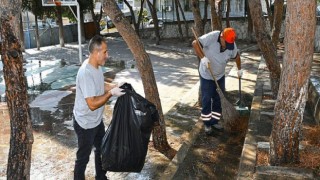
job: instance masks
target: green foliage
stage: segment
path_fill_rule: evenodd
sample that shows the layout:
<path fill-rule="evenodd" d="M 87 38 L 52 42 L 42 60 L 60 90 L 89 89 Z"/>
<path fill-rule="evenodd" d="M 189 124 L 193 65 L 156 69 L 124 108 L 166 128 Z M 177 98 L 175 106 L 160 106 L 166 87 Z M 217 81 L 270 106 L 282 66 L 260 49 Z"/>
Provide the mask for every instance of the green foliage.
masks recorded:
<path fill-rule="evenodd" d="M 148 11 L 145 9 L 143 9 L 142 14 L 142 18 L 143 22 L 147 22 L 149 20 L 148 17 Z M 139 16 L 140 12 L 141 11 L 137 11 L 137 16 Z"/>
<path fill-rule="evenodd" d="M 70 22 L 77 22 L 77 20 L 73 13 L 71 12 L 70 8 L 66 7 L 62 7 L 62 17 L 66 17 L 68 18 Z M 76 8 L 72 8 L 75 14 L 77 13 L 76 10 Z"/>
<path fill-rule="evenodd" d="M 108 24 L 107 23 L 104 19 L 101 19 L 99 24 L 100 24 L 101 27 L 104 27 Z"/>

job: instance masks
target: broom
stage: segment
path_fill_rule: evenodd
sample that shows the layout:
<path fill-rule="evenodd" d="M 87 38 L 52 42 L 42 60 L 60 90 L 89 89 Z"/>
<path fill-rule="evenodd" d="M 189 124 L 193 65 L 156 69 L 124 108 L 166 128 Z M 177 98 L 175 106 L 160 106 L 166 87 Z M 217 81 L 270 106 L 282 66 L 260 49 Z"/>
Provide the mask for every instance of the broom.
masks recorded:
<path fill-rule="evenodd" d="M 223 120 L 223 124 L 224 128 L 227 132 L 232 132 L 236 129 L 240 122 L 239 121 L 239 117 L 240 117 L 239 113 L 235 108 L 225 97 L 215 77 L 211 68 L 210 63 L 208 65 L 208 69 L 211 75 L 214 80 L 217 87 L 216 91 L 218 92 L 220 98 L 222 111 Z M 204 57 L 204 53 L 202 48 L 199 42 L 198 37 L 193 27 L 192 26 L 192 31 L 199 46 L 201 52 L 202 58 Z"/>

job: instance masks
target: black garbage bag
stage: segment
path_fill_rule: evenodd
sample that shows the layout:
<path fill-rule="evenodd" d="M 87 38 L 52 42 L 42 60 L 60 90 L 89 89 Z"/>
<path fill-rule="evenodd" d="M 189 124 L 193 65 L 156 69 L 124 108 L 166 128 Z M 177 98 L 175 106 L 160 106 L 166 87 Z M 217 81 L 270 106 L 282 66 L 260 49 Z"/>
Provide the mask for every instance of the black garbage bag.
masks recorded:
<path fill-rule="evenodd" d="M 143 167 L 148 148 L 149 141 L 154 122 L 158 121 L 159 117 L 156 107 L 150 102 L 135 92 L 130 84 L 125 83 L 121 88 L 125 89 L 126 94 L 118 98 L 115 105 L 111 123 L 108 128 L 102 141 L 101 149 L 102 159 L 102 166 L 106 171 L 123 172 L 140 172 Z"/>

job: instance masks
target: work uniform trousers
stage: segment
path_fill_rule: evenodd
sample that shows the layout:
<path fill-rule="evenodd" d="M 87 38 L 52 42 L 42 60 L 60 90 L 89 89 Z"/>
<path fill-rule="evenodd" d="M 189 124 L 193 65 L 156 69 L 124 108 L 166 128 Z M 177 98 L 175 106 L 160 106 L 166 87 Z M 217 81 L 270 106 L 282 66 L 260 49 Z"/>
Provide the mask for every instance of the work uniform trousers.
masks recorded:
<path fill-rule="evenodd" d="M 80 126 L 79 125 L 75 119 L 73 119 L 74 123 L 74 127 L 76 134 L 78 138 L 78 148 L 76 156 L 75 166 L 74 173 L 74 180 L 84 180 L 85 178 L 85 172 L 88 161 L 89 163 L 89 159 L 93 146 L 94 148 L 95 157 L 95 161 L 96 179 L 99 180 L 103 180 L 107 179 L 106 176 L 106 171 L 102 169 L 101 156 L 101 151 L 100 149 L 103 137 L 105 133 L 105 127 L 103 121 L 101 121 L 101 122 L 97 127 L 89 129 L 84 129 Z"/>
<path fill-rule="evenodd" d="M 216 92 L 217 87 L 214 81 L 215 80 L 209 80 L 205 79 L 200 76 L 200 82 L 202 97 L 202 105 L 201 118 L 205 125 L 207 126 L 211 126 L 215 124 L 217 124 L 221 117 L 221 111 L 222 113 L 220 97 L 217 91 Z M 217 81 L 223 93 L 224 93 L 225 89 L 225 76 L 224 76 Z"/>

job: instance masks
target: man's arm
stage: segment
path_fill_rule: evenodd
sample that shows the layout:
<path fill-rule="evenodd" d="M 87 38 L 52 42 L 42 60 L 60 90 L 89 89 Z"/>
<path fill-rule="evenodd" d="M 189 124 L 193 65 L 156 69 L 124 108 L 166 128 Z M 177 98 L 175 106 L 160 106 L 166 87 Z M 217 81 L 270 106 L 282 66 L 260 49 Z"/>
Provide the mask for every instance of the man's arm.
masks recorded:
<path fill-rule="evenodd" d="M 195 40 L 192 42 L 192 45 L 196 54 L 200 59 L 204 57 L 205 56 L 203 52 L 202 48 L 199 41 Z"/>
<path fill-rule="evenodd" d="M 104 86 L 105 92 L 109 91 L 113 88 L 117 86 L 117 84 L 110 83 L 108 82 L 104 82 Z"/>
<path fill-rule="evenodd" d="M 104 92 L 106 93 L 100 96 L 89 97 L 85 99 L 90 110 L 93 111 L 99 108 L 105 104 L 110 98 L 112 95 L 110 91 L 106 91 L 108 92 Z"/>

